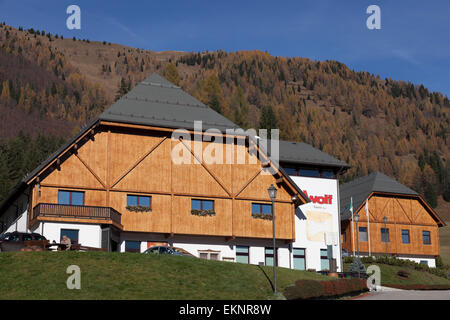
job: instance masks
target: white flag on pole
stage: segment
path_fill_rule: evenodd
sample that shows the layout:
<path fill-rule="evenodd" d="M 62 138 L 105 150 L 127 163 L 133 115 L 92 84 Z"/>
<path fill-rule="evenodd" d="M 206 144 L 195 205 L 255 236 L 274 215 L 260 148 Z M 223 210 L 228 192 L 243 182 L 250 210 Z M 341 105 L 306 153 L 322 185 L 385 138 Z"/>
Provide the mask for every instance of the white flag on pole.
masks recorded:
<path fill-rule="evenodd" d="M 353 203 L 352 198 L 351 196 L 350 206 L 349 210 L 351 211 L 351 218 L 352 216 L 351 223 L 352 240 L 353 248 L 353 256 L 355 256 L 355 242 L 354 229 L 353 212 Z"/>

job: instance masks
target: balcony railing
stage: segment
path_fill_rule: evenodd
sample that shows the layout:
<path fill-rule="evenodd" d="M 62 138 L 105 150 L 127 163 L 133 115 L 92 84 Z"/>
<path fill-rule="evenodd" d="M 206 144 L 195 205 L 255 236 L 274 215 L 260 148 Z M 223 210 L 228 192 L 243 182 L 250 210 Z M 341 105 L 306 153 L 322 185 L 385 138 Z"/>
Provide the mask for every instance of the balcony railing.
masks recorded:
<path fill-rule="evenodd" d="M 40 216 L 45 217 L 53 217 L 76 218 L 87 219 L 106 220 L 110 220 L 119 224 L 121 224 L 121 214 L 114 209 L 110 207 L 89 206 L 71 205 L 56 204 L 40 203 L 34 207 L 33 212 L 33 219 L 34 219 Z"/>

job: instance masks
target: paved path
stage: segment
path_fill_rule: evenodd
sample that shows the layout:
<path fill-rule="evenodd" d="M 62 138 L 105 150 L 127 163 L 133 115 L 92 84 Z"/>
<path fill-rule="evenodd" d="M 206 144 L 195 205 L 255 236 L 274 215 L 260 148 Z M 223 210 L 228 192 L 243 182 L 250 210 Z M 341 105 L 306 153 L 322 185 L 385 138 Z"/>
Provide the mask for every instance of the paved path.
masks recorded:
<path fill-rule="evenodd" d="M 450 290 L 429 290 L 425 291 L 417 290 L 399 290 L 397 291 L 390 291 L 374 292 L 360 298 L 355 299 L 357 300 L 450 300 Z"/>

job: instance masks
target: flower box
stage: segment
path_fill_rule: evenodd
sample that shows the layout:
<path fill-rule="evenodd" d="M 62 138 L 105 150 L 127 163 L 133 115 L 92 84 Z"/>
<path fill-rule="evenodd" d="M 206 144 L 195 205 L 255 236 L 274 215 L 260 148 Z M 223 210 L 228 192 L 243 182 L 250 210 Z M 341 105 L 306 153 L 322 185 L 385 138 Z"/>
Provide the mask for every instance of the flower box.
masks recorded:
<path fill-rule="evenodd" d="M 191 212 L 192 215 L 203 216 L 215 216 L 216 214 L 214 210 L 198 210 L 195 209 L 191 210 Z"/>
<path fill-rule="evenodd" d="M 266 220 L 272 220 L 272 215 L 270 214 L 263 214 L 259 213 L 257 214 L 252 214 L 253 219 L 254 218 Z"/>
<path fill-rule="evenodd" d="M 126 206 L 126 208 L 128 211 L 137 212 L 150 212 L 151 210 L 151 208 L 146 206 Z"/>

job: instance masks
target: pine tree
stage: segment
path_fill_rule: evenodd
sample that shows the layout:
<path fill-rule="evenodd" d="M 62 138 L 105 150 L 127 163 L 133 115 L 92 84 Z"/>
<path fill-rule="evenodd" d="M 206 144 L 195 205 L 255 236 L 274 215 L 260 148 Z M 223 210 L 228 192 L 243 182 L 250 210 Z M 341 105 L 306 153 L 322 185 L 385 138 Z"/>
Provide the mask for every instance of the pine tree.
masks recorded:
<path fill-rule="evenodd" d="M 270 130 L 273 129 L 278 129 L 278 121 L 275 113 L 272 107 L 273 106 L 267 106 L 262 108 L 260 121 L 259 126 L 260 129 L 267 129 L 267 138 L 269 139 L 271 138 L 271 134 Z"/>
<path fill-rule="evenodd" d="M 118 90 L 116 94 L 115 99 L 116 101 L 120 99 L 121 97 L 129 92 L 130 88 L 130 84 L 127 84 L 124 78 L 122 77 L 120 82 Z"/>
<path fill-rule="evenodd" d="M 164 75 L 166 79 L 172 83 L 177 86 L 179 86 L 180 78 L 179 74 L 176 67 L 173 63 L 169 63 L 166 68 L 165 71 Z"/>
<path fill-rule="evenodd" d="M 249 119 L 249 108 L 247 100 L 240 86 L 233 95 L 231 99 L 231 107 L 233 114 L 234 122 L 242 128 L 246 129 L 250 126 Z"/>
<path fill-rule="evenodd" d="M 434 187 L 431 183 L 428 183 L 425 189 L 425 193 L 424 196 L 429 205 L 433 208 L 435 208 L 437 205 L 437 196 Z"/>

